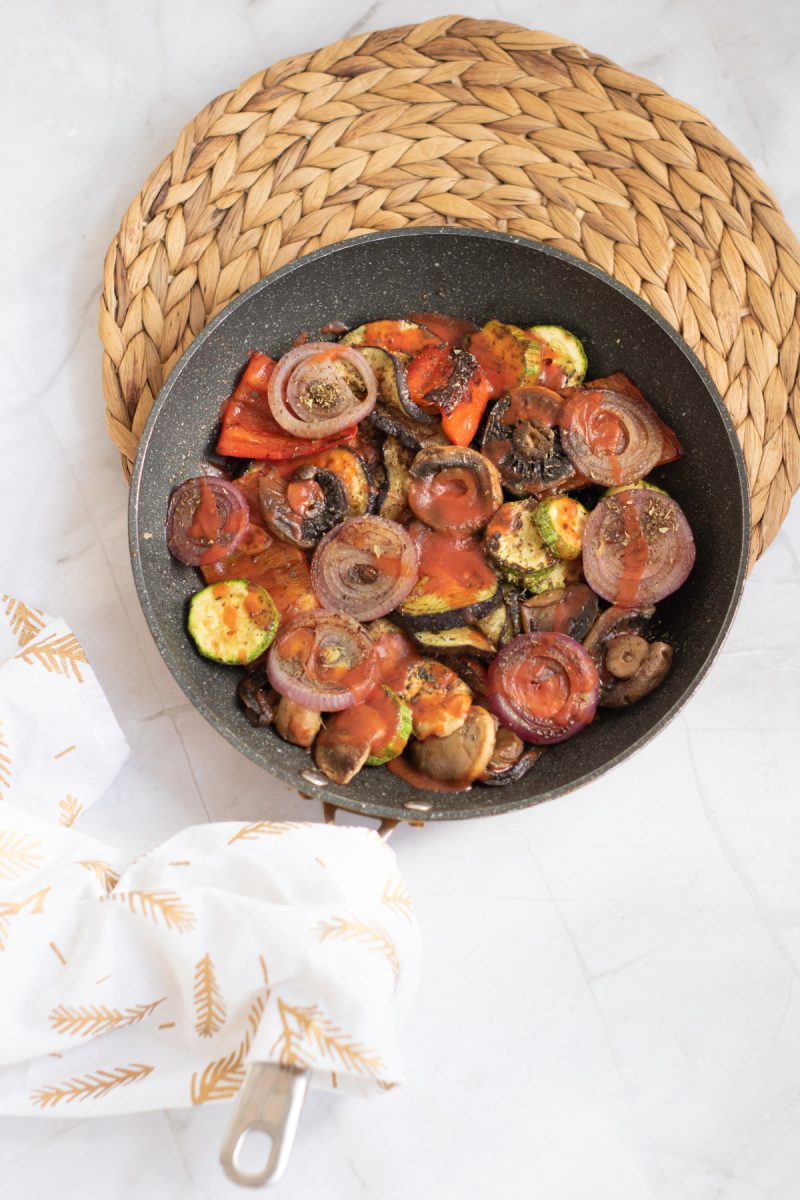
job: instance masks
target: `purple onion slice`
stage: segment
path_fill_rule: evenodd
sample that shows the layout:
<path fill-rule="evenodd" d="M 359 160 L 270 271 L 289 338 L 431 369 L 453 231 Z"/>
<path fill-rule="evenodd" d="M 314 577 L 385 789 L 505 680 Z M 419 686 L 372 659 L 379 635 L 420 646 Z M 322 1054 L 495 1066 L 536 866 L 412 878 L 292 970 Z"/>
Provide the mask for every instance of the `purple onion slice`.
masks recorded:
<path fill-rule="evenodd" d="M 583 567 L 587 582 L 598 595 L 618 607 L 630 608 L 658 603 L 684 583 L 694 565 L 696 551 L 691 529 L 681 508 L 671 497 L 651 489 L 630 488 L 601 500 L 590 515 L 584 530 Z"/>
<path fill-rule="evenodd" d="M 362 354 L 353 347 L 323 342 L 309 342 L 293 348 L 282 356 L 271 376 L 268 387 L 269 406 L 276 422 L 286 431 L 302 438 L 316 439 L 334 435 L 359 422 L 371 412 L 375 405 L 378 387 L 375 372 Z"/>
<path fill-rule="evenodd" d="M 597 668 L 582 645 L 565 634 L 545 632 L 523 634 L 512 640 L 497 656 L 489 667 L 487 695 L 489 707 L 502 723 L 527 742 L 543 746 L 567 740 L 588 725 L 594 718 L 600 690 Z"/>
<path fill-rule="evenodd" d="M 417 550 L 407 531 L 396 522 L 376 516 L 361 516 L 342 522 L 328 533 L 317 546 L 311 565 L 312 587 L 321 604 L 329 611 L 344 613 L 359 621 L 370 621 L 385 615 L 401 605 L 417 581 L 419 570 Z"/>
<path fill-rule="evenodd" d="M 281 628 L 269 651 L 267 670 L 270 683 L 280 694 L 297 703 L 315 711 L 332 712 L 348 708 L 364 700 L 377 682 L 377 660 L 374 646 L 368 634 L 356 621 L 346 615 L 316 610 L 302 614 Z"/>
<path fill-rule="evenodd" d="M 647 403 L 633 395 L 600 388 L 576 388 L 566 392 L 567 399 L 559 418 L 562 445 L 575 468 L 593 482 L 607 486 L 629 484 L 644 477 L 660 460 L 664 445 L 664 437 L 659 419 Z"/>
<path fill-rule="evenodd" d="M 171 554 L 182 563 L 193 566 L 203 566 L 219 561 L 232 553 L 242 540 L 249 527 L 249 510 L 246 499 L 238 488 L 227 480 L 212 476 L 203 476 L 187 480 L 173 491 L 169 502 L 166 525 L 167 544 Z"/>

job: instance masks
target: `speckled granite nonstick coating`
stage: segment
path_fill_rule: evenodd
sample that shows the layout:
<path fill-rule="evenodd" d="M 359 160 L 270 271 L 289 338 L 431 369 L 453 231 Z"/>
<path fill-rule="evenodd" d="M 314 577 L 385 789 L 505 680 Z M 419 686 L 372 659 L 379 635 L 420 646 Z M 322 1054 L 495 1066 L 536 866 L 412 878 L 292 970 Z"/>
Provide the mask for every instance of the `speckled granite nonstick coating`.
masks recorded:
<path fill-rule="evenodd" d="M 609 276 L 562 252 L 503 234 L 449 228 L 389 231 L 324 248 L 268 276 L 235 301 L 202 332 L 176 366 L 157 399 L 141 439 L 131 484 L 129 536 L 135 582 L 148 623 L 163 657 L 191 702 L 233 745 L 287 784 L 344 808 L 383 817 L 441 820 L 494 814 L 552 799 L 589 782 L 636 751 L 672 718 L 699 683 L 719 649 L 741 596 L 747 560 L 749 505 L 744 465 L 738 442 L 721 399 L 693 353 L 655 311 Z M 314 767 L 307 753 L 282 741 L 272 730 L 254 730 L 235 699 L 238 671 L 210 664 L 197 655 L 185 631 L 186 602 L 200 584 L 197 572 L 174 561 L 166 549 L 163 518 L 172 487 L 201 471 L 205 453 L 213 446 L 220 403 L 231 391 L 251 347 L 279 356 L 301 328 L 315 331 L 327 321 L 340 320 L 350 326 L 382 316 L 399 316 L 415 309 L 448 311 L 481 322 L 493 317 L 521 324 L 552 323 L 568 327 L 584 340 L 594 378 L 618 369 L 628 372 L 679 435 L 686 451 L 684 459 L 656 473 L 683 507 L 693 529 L 698 549 L 696 566 L 686 585 L 659 607 L 665 637 L 676 647 L 675 665 L 668 679 L 652 696 L 628 711 L 600 711 L 594 724 L 576 738 L 549 750 L 526 778 L 504 788 L 475 787 L 461 795 L 417 791 L 383 769 L 365 769 L 346 787 L 330 784 L 316 788 L 302 775 Z"/>

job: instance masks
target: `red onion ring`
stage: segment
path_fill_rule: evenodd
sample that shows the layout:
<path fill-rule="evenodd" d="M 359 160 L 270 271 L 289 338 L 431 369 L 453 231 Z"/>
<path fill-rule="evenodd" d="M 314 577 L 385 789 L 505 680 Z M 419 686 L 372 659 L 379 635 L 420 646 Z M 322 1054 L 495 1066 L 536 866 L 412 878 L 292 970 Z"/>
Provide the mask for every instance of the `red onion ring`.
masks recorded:
<path fill-rule="evenodd" d="M 167 545 L 171 554 L 182 563 L 192 566 L 205 566 L 229 556 L 244 538 L 249 526 L 249 508 L 246 500 L 238 488 L 227 480 L 214 476 L 208 475 L 187 480 L 173 491 L 169 503 L 166 524 Z"/>
<path fill-rule="evenodd" d="M 377 659 L 373 643 L 364 629 L 349 616 L 322 611 L 312 611 L 300 615 L 281 628 L 269 652 L 267 671 L 270 683 L 278 692 L 297 703 L 315 711 L 333 712 L 348 708 L 364 700 L 377 681 Z"/>
<path fill-rule="evenodd" d="M 269 406 L 275 420 L 285 431 L 304 438 L 318 438 L 333 435 L 365 418 L 375 406 L 378 387 L 374 371 L 361 353 L 353 347 L 324 342 L 309 342 L 293 348 L 282 356 L 271 376 L 268 387 Z"/>
<path fill-rule="evenodd" d="M 332 529 L 319 543 L 313 557 L 311 567 L 312 587 L 321 604 L 329 611 L 344 613 L 359 621 L 371 621 L 387 614 L 403 603 L 417 581 L 419 570 L 417 550 L 407 531 L 396 522 L 376 516 L 362 516 L 345 521 Z"/>
<path fill-rule="evenodd" d="M 691 529 L 681 508 L 670 496 L 654 490 L 630 488 L 601 500 L 591 514 L 584 529 L 583 552 L 583 568 L 588 583 L 596 593 L 614 605 L 627 608 L 655 604 L 679 588 L 687 578 L 694 564 L 696 552 Z"/>
<path fill-rule="evenodd" d="M 512 640 L 494 659 L 488 670 L 487 702 L 490 708 L 502 723 L 527 742 L 543 745 L 564 741 L 580 731 L 594 719 L 600 691 L 598 672 L 591 658 L 582 645 L 565 634 L 550 632 L 521 634 Z"/>
<path fill-rule="evenodd" d="M 664 441 L 660 421 L 649 405 L 630 394 L 603 389 L 576 388 L 565 392 L 567 399 L 559 418 L 562 446 L 575 468 L 594 483 L 610 486 L 631 483 L 643 478 L 658 462 L 662 453 Z"/>

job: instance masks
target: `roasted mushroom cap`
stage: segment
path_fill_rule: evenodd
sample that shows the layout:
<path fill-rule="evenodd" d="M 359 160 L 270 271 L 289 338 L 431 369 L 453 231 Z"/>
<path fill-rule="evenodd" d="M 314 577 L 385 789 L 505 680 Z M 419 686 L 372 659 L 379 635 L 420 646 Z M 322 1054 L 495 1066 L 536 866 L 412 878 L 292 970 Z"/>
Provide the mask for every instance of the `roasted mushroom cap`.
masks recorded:
<path fill-rule="evenodd" d="M 409 470 L 412 482 L 408 494 L 408 503 L 417 517 L 435 530 L 460 534 L 472 533 L 483 527 L 503 501 L 501 480 L 497 468 L 481 454 L 471 448 L 448 445 L 423 449 L 415 457 Z"/>
<path fill-rule="evenodd" d="M 275 716 L 275 727 L 280 736 L 287 741 L 304 748 L 310 747 L 322 725 L 322 718 L 320 712 L 309 709 L 284 696 L 280 699 Z"/>
<path fill-rule="evenodd" d="M 358 745 L 348 742 L 337 740 L 335 729 L 328 738 L 327 730 L 323 729 L 315 740 L 313 749 L 314 761 L 321 771 L 333 782 L 340 784 L 348 784 L 365 764 L 370 752 L 370 745 Z"/>
<path fill-rule="evenodd" d="M 659 686 L 670 670 L 673 658 L 673 649 L 669 644 L 662 642 L 647 643 L 647 654 L 634 674 L 626 679 L 621 679 L 611 684 L 604 693 L 600 702 L 602 706 L 612 708 L 626 707 L 644 698 Z M 605 656 L 607 661 L 615 644 L 613 640 Z"/>
<path fill-rule="evenodd" d="M 368 418 L 374 426 L 387 435 L 395 437 L 405 446 L 417 452 L 427 446 L 450 444 L 441 429 L 440 425 L 429 425 L 414 419 L 404 412 L 379 400 Z"/>
<path fill-rule="evenodd" d="M 281 696 L 269 683 L 264 664 L 260 663 L 242 677 L 237 688 L 238 696 L 249 722 L 256 728 L 267 727 L 273 723 Z"/>
<path fill-rule="evenodd" d="M 485 769 L 491 758 L 495 742 L 496 721 L 491 714 L 481 707 L 473 706 L 469 711 L 463 724 L 459 729 L 445 737 L 432 737 L 422 742 L 413 742 L 411 750 L 411 759 L 416 768 L 431 779 L 448 783 L 467 784 L 477 779 Z"/>
<path fill-rule="evenodd" d="M 574 583 L 562 588 L 548 590 L 523 601 L 518 608 L 523 632 L 561 632 L 580 641 L 584 638 L 594 623 L 598 613 L 598 599 L 586 584 Z"/>
<path fill-rule="evenodd" d="M 497 466 L 505 487 L 517 496 L 537 495 L 560 486 L 565 486 L 575 475 L 574 467 L 562 448 L 557 424 L 562 398 L 547 389 L 534 387 L 529 389 L 516 389 L 500 398 L 491 409 L 482 442 L 482 452 Z"/>
<path fill-rule="evenodd" d="M 636 609 L 612 607 L 601 613 L 583 642 L 597 666 L 601 684 L 600 707 L 625 708 L 650 694 L 665 678 L 672 664 L 673 648 L 664 642 L 648 643 L 641 633 L 656 610 L 650 605 Z"/>
<path fill-rule="evenodd" d="M 343 482 L 331 471 L 308 464 L 297 468 L 288 480 L 275 468 L 270 468 L 259 478 L 259 507 L 267 528 L 280 539 L 303 548 L 312 548 L 328 530 L 343 520 L 348 510 L 348 499 Z"/>
<path fill-rule="evenodd" d="M 500 726 L 497 731 L 494 750 L 487 766 L 480 777 L 480 781 L 491 786 L 501 786 L 518 780 L 524 777 L 544 751 L 543 747 L 527 748 L 521 738 L 504 726 Z"/>

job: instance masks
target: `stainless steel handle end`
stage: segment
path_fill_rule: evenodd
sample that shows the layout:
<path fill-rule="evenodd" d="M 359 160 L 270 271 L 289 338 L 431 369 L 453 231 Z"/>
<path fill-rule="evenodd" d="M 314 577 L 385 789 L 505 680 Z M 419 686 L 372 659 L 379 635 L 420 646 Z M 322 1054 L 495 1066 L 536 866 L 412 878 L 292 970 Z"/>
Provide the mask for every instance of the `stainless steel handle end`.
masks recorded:
<path fill-rule="evenodd" d="M 282 1067 L 276 1064 L 256 1062 L 249 1065 L 222 1143 L 220 1161 L 227 1177 L 241 1186 L 257 1187 L 277 1183 L 286 1169 L 295 1138 L 310 1077 L 310 1071 Z M 254 1171 L 245 1171 L 240 1164 L 244 1142 L 251 1131 L 261 1131 L 271 1138 L 269 1156 L 264 1166 Z"/>

